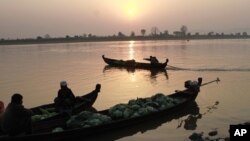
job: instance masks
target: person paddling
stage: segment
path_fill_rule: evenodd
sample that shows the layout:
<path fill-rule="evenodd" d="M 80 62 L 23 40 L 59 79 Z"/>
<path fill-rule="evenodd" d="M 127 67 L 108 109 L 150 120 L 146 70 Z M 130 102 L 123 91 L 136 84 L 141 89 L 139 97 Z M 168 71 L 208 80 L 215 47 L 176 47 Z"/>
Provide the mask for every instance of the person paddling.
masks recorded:
<path fill-rule="evenodd" d="M 149 58 L 145 58 L 143 59 L 151 62 L 149 63 L 153 64 L 151 65 L 159 63 L 158 59 L 154 56 L 150 56 Z"/>

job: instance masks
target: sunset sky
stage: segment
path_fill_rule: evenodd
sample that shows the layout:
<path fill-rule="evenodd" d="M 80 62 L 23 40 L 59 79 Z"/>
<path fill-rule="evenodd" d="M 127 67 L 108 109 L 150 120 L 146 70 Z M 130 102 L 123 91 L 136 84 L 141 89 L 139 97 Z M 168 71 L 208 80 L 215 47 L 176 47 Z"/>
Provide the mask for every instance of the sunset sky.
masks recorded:
<path fill-rule="evenodd" d="M 138 35 L 141 29 L 146 29 L 148 35 L 152 27 L 155 26 L 161 31 L 168 30 L 170 34 L 174 31 L 179 30 L 182 25 L 186 25 L 189 32 L 194 33 L 196 32 L 205 33 L 212 31 L 217 32 L 231 33 L 247 31 L 250 35 L 250 0 L 0 0 L 0 38 L 9 38 L 13 39 L 20 38 L 34 38 L 48 34 L 53 37 L 65 37 L 65 35 L 81 35 L 90 33 L 96 35 L 113 35 L 122 32 L 128 35 L 133 31 Z"/>

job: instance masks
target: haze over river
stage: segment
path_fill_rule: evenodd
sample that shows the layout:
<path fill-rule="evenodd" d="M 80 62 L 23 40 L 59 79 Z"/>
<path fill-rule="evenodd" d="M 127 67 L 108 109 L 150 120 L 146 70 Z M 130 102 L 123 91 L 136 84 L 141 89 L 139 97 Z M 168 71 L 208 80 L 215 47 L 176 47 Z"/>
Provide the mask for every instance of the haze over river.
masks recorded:
<path fill-rule="evenodd" d="M 171 94 L 176 90 L 180 90 L 184 89 L 184 81 L 189 80 L 195 80 L 199 77 L 202 77 L 204 83 L 215 79 L 219 77 L 222 81 L 218 84 L 215 83 L 202 87 L 195 103 L 186 107 L 181 111 L 177 111 L 171 116 L 162 117 L 133 127 L 111 132 L 94 139 L 128 141 L 144 140 L 145 141 L 160 141 L 164 140 L 175 141 L 189 141 L 188 137 L 194 132 L 200 132 L 204 131 L 204 135 L 217 128 L 219 138 L 229 136 L 228 130 L 230 124 L 236 124 L 250 121 L 250 114 L 249 110 L 250 104 L 250 39 L 236 39 L 232 40 L 193 40 L 187 41 L 183 40 L 169 41 L 134 41 L 112 42 L 92 42 L 53 44 L 45 44 L 23 45 L 0 46 L 0 98 L 7 106 L 13 93 L 21 93 L 24 97 L 24 103 L 25 107 L 29 108 L 40 105 L 53 102 L 59 88 L 59 84 L 61 80 L 66 80 L 75 95 L 82 95 L 91 91 L 95 88 L 95 84 L 98 83 L 102 84 L 101 92 L 94 106 L 98 110 L 106 109 L 116 104 L 125 103 L 132 99 L 149 97 L 157 93 Z M 142 59 L 152 55 L 157 57 L 160 62 L 162 62 L 169 57 L 169 65 L 177 68 L 170 67 L 167 71 L 154 72 L 147 70 L 138 69 L 131 71 L 124 69 L 105 67 L 106 66 L 101 57 L 103 54 L 107 57 L 119 59 L 134 59 L 137 61 L 145 61 Z"/>

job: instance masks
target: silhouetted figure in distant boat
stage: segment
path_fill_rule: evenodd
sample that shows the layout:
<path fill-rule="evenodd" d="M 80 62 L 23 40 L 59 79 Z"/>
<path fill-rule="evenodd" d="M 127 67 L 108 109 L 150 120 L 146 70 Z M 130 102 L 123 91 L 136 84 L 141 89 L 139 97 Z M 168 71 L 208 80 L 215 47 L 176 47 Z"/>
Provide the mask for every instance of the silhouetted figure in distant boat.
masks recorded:
<path fill-rule="evenodd" d="M 71 90 L 72 89 L 68 88 L 67 83 L 66 81 L 61 81 L 60 83 L 60 87 L 61 87 L 59 91 L 58 90 L 58 94 L 54 101 L 57 109 L 60 113 L 66 113 L 70 115 L 72 114 L 72 111 L 74 106 L 76 102 L 76 100 L 75 96 Z"/>
<path fill-rule="evenodd" d="M 145 58 L 143 59 L 151 62 L 149 63 L 153 64 L 151 65 L 159 63 L 158 59 L 154 56 L 150 56 L 149 58 Z"/>
<path fill-rule="evenodd" d="M 6 133 L 11 136 L 15 136 L 25 134 L 31 134 L 32 132 L 31 119 L 32 111 L 27 109 L 22 105 L 23 101 L 22 99 L 23 99 L 22 95 L 21 95 L 17 93 L 12 96 L 10 104 L 9 103 L 3 115 L 2 120 L 2 130 Z"/>

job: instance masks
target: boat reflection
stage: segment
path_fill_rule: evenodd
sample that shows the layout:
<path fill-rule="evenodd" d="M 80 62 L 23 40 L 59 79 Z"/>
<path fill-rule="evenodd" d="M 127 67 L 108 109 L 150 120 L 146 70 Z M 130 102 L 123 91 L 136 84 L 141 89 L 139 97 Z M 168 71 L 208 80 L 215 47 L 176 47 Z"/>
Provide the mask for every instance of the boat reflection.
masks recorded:
<path fill-rule="evenodd" d="M 160 74 L 165 74 L 163 75 L 167 78 L 165 79 L 168 80 L 168 75 L 166 69 L 145 69 L 135 68 L 121 67 L 106 65 L 103 70 L 103 73 L 105 73 L 109 71 L 118 71 L 116 70 L 120 71 L 118 70 L 122 71 L 126 70 L 129 73 L 135 73 L 137 71 L 150 71 L 150 78 L 152 79 L 156 79 L 159 73 Z"/>
<path fill-rule="evenodd" d="M 111 132 L 107 132 L 94 137 L 89 137 L 88 140 L 91 141 L 106 140 L 113 141 L 124 137 L 131 136 L 138 133 L 139 132 L 144 133 L 147 131 L 156 129 L 160 127 L 164 124 L 172 121 L 173 120 L 177 120 L 183 117 L 191 115 L 200 115 L 200 110 L 196 102 L 191 102 L 183 109 L 184 108 L 174 111 L 170 115 L 166 115 L 159 117 L 157 117 L 157 119 L 151 121 L 143 124 L 137 124 L 134 126 L 127 127 L 117 130 Z M 196 121 L 195 123 L 191 123 L 196 125 Z"/>
<path fill-rule="evenodd" d="M 183 126 L 184 129 L 189 130 L 195 130 L 197 126 L 197 122 L 199 118 L 200 119 L 205 115 L 212 112 L 212 110 L 218 109 L 217 108 L 217 107 L 219 103 L 217 100 L 214 104 L 215 105 L 209 106 L 208 106 L 206 111 L 203 113 L 191 114 L 186 118 L 180 121 L 178 127 L 176 128 L 179 128 Z"/>

